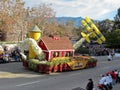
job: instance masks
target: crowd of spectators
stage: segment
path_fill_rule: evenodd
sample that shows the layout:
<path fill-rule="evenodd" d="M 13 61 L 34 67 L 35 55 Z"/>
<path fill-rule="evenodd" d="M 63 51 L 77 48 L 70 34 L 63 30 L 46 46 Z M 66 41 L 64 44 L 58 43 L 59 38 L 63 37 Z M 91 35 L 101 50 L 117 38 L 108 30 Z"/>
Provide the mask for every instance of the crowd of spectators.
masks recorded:
<path fill-rule="evenodd" d="M 115 90 L 113 89 L 116 84 L 120 83 L 120 71 L 118 70 L 113 70 L 108 72 L 107 72 L 104 74 L 102 74 L 98 84 L 98 88 L 101 90 L 113 90 L 111 89 Z"/>
<path fill-rule="evenodd" d="M 10 50 L 9 49 L 7 46 L 4 46 L 3 49 L 1 47 L 0 54 L 0 61 L 1 63 L 5 62 L 16 61 L 21 61 L 21 58 L 20 51 L 16 46 L 14 49 Z"/>
<path fill-rule="evenodd" d="M 89 47 L 89 54 L 91 55 L 98 56 L 109 55 L 114 56 L 116 51 L 117 52 L 120 50 L 118 49 L 110 48 L 106 48 L 102 45 L 92 45 L 90 46 Z"/>
<path fill-rule="evenodd" d="M 97 86 L 99 90 L 114 90 L 114 86 L 117 84 L 120 84 L 120 71 L 116 69 L 117 70 L 112 70 L 108 72 L 104 73 L 106 74 L 101 74 L 100 77 L 98 84 L 98 86 Z M 92 78 L 88 79 L 88 81 L 89 81 L 86 86 L 86 90 L 96 90 L 94 86 L 94 80 L 93 82 Z"/>
<path fill-rule="evenodd" d="M 89 54 L 92 55 L 98 56 L 101 55 L 109 55 L 109 49 L 104 47 L 103 45 L 93 45 L 89 46 Z"/>

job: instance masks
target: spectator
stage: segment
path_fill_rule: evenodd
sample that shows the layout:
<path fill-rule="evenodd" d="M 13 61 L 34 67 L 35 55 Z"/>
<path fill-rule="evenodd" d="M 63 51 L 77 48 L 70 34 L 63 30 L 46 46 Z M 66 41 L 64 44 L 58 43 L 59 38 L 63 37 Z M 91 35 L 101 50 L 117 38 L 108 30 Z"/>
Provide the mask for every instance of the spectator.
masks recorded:
<path fill-rule="evenodd" d="M 111 52 L 112 54 L 113 57 L 115 54 L 115 50 L 113 48 Z"/>
<path fill-rule="evenodd" d="M 98 87 L 103 90 L 106 89 L 104 90 L 108 90 L 107 86 L 106 79 L 105 75 L 101 75 L 101 77 L 98 84 Z"/>
<path fill-rule="evenodd" d="M 111 89 L 112 89 L 113 85 L 112 87 L 112 78 L 110 74 L 108 72 L 106 75 L 106 79 L 105 84 L 108 90 Z"/>
<path fill-rule="evenodd" d="M 10 56 L 7 45 L 6 47 L 4 47 L 3 59 L 5 62 L 9 62 L 10 60 Z"/>
<path fill-rule="evenodd" d="M 91 78 L 87 80 L 89 80 L 89 82 L 87 83 L 86 90 L 93 90 L 94 86 L 93 81 Z"/>
<path fill-rule="evenodd" d="M 113 85 L 115 85 L 117 77 L 116 73 L 113 71 L 111 71 L 110 73 L 111 77 L 112 75 Z"/>
<path fill-rule="evenodd" d="M 115 72 L 116 76 L 116 82 L 117 84 L 119 80 L 118 77 L 118 70 L 113 71 Z"/>
<path fill-rule="evenodd" d="M 112 60 L 112 56 L 113 55 L 109 54 L 108 59 L 108 61 L 111 61 Z"/>
<path fill-rule="evenodd" d="M 112 51 L 111 49 L 109 53 L 111 56 L 113 61 L 113 58 L 115 54 L 115 52 L 113 48 Z"/>
<path fill-rule="evenodd" d="M 15 58 L 15 61 L 21 61 L 21 57 L 20 50 L 18 48 L 14 48 L 16 49 L 12 52 L 11 51 L 11 56 L 14 60 Z"/>

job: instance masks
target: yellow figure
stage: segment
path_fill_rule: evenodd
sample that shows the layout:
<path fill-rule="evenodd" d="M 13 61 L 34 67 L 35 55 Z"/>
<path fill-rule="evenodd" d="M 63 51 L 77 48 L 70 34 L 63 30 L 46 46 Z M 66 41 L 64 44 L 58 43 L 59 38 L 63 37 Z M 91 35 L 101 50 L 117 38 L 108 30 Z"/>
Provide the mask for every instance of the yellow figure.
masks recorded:
<path fill-rule="evenodd" d="M 90 43 L 90 39 L 89 38 L 90 34 L 86 34 L 82 32 L 81 33 L 82 37 L 89 43 Z"/>
<path fill-rule="evenodd" d="M 81 21 L 82 24 L 89 33 L 91 33 L 92 37 L 94 38 L 94 37 L 96 37 L 96 35 L 95 32 L 92 32 L 92 28 L 90 28 L 86 21 L 84 20 Z M 92 32 L 92 33 L 91 33 Z"/>
<path fill-rule="evenodd" d="M 106 39 L 105 38 L 96 26 L 90 19 L 91 18 L 87 17 L 85 19 L 89 26 L 91 26 L 94 31 L 99 37 L 102 41 L 106 41 Z"/>
<path fill-rule="evenodd" d="M 82 20 L 81 22 L 82 24 L 88 32 L 91 32 L 91 29 L 87 24 L 85 20 Z"/>
<path fill-rule="evenodd" d="M 29 32 L 29 38 L 31 38 L 35 40 L 37 41 L 35 42 L 39 41 L 40 37 L 41 38 L 42 33 L 40 29 L 39 29 L 37 25 L 33 27 Z M 29 49 L 29 59 L 32 59 L 36 57 L 36 54 L 33 52 L 32 47 L 30 44 Z"/>

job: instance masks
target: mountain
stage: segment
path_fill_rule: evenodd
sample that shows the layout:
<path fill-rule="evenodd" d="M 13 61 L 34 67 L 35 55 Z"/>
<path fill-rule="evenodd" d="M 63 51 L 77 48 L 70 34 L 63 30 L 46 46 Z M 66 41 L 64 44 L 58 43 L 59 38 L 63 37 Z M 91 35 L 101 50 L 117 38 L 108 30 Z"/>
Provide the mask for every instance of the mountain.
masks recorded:
<path fill-rule="evenodd" d="M 77 27 L 81 26 L 81 20 L 84 18 L 80 17 L 56 17 L 56 21 L 60 24 L 64 24 L 68 22 L 69 21 L 73 21 L 74 22 L 74 26 Z"/>

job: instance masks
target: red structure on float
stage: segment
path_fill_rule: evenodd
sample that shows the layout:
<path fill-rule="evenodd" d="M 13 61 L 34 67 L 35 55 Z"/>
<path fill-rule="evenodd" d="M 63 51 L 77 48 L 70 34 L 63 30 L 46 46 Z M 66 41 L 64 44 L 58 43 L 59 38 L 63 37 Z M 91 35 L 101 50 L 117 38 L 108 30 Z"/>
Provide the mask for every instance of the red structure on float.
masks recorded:
<path fill-rule="evenodd" d="M 53 60 L 52 59 L 52 58 L 59 57 L 73 57 L 74 55 L 74 49 L 72 45 L 70 39 L 69 41 L 69 37 L 64 37 L 52 36 L 52 35 L 48 37 L 46 36 L 42 37 L 38 43 L 39 47 L 41 47 L 41 48 L 45 55 L 45 59 L 49 61 Z"/>

